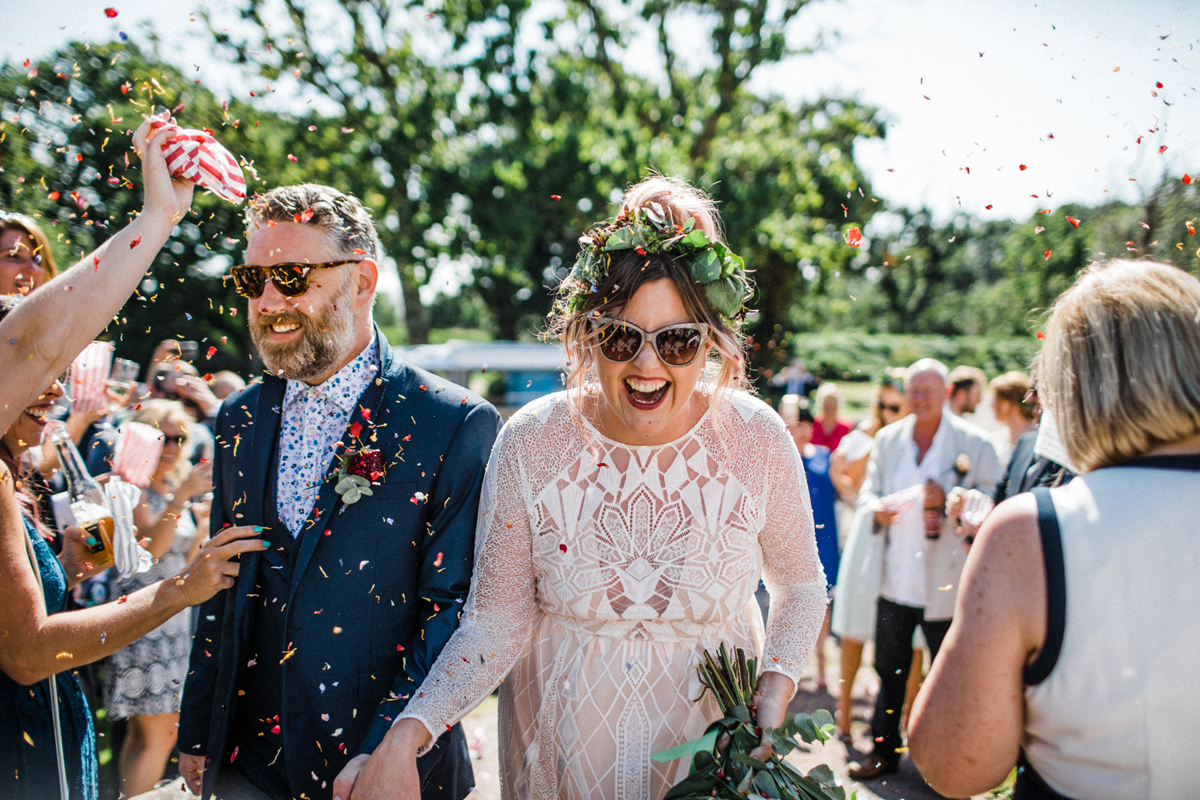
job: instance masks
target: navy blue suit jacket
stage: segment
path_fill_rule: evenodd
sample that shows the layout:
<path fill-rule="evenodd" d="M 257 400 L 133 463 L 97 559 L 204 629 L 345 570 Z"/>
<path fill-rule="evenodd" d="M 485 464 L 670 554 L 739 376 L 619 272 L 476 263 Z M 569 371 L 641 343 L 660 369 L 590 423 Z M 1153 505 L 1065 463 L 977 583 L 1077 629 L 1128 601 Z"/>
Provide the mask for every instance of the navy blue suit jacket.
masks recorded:
<path fill-rule="evenodd" d="M 288 648 L 280 716 L 290 786 L 312 788 L 309 797 L 320 796 L 353 755 L 373 752 L 456 628 L 472 575 L 476 513 L 485 467 L 502 421 L 494 408 L 476 394 L 396 359 L 385 337 L 377 331 L 382 370 L 360 398 L 342 443 L 349 446 L 357 422 L 362 445 L 380 449 L 389 465 L 384 480 L 355 504 L 343 505 L 331 478 L 322 485 L 314 511 L 297 543 L 290 597 L 285 608 Z M 255 614 L 255 584 L 260 553 L 242 554 L 236 586 L 219 593 L 201 607 L 183 697 L 179 733 L 180 752 L 206 755 L 210 761 L 204 783 L 207 797 L 226 757 Z M 211 527 L 214 533 L 227 525 L 263 525 L 267 478 L 279 429 L 286 381 L 269 376 L 226 400 L 219 414 Z M 263 537 L 290 536 L 286 531 L 268 531 Z"/>

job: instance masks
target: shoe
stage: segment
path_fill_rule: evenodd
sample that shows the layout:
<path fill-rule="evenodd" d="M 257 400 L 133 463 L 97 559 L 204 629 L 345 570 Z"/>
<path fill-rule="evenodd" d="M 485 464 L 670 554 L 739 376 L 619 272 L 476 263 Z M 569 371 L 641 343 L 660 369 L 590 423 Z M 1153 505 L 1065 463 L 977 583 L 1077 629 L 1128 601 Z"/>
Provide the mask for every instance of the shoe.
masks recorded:
<path fill-rule="evenodd" d="M 871 780 L 897 771 L 899 766 L 899 758 L 887 758 L 873 753 L 860 762 L 858 766 L 848 770 L 848 777 L 853 780 L 861 782 Z"/>

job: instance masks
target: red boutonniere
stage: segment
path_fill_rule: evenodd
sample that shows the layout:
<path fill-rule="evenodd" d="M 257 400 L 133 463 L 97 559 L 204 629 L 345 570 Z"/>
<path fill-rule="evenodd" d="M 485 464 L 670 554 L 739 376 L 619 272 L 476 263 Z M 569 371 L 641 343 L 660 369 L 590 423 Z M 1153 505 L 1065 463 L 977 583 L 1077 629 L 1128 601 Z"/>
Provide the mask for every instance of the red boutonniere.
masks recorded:
<path fill-rule="evenodd" d="M 380 484 L 386 475 L 386 467 L 381 451 L 373 448 L 362 448 L 357 450 L 348 450 L 342 459 L 335 489 L 345 505 L 353 504 L 364 496 L 371 496 L 373 492 L 371 486 Z"/>

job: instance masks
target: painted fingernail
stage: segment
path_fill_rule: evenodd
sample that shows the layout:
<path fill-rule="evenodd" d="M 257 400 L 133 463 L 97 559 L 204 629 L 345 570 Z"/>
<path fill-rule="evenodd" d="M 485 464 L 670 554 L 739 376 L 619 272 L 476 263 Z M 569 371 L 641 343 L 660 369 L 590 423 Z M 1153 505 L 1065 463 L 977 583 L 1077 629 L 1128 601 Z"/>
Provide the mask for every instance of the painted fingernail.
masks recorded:
<path fill-rule="evenodd" d="M 263 548 L 265 549 L 269 548 L 271 543 L 268 541 L 263 540 L 262 543 Z"/>
<path fill-rule="evenodd" d="M 253 532 L 259 533 L 263 532 L 264 528 L 261 526 L 254 526 L 253 530 L 255 531 Z"/>
<path fill-rule="evenodd" d="M 96 540 L 92 537 L 88 537 L 87 542 L 88 546 L 93 546 L 96 544 Z"/>

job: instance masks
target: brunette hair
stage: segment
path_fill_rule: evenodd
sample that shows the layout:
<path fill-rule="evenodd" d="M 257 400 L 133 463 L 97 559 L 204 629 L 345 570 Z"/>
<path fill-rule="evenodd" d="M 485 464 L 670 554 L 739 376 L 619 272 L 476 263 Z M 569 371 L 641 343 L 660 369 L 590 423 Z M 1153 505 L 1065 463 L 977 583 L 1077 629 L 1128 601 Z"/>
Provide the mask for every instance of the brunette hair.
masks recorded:
<path fill-rule="evenodd" d="M 302 221 L 322 229 L 326 232 L 335 251 L 347 258 L 360 257 L 373 260 L 379 260 L 383 254 L 375 226 L 368 211 L 357 198 L 342 193 L 331 187 L 317 184 L 303 184 L 291 186 L 278 187 L 252 199 L 248 204 L 247 221 L 248 234 L 252 236 L 255 230 L 273 223 Z"/>
<path fill-rule="evenodd" d="M 673 282 L 690 320 L 708 324 L 714 339 L 703 378 L 709 387 L 709 402 L 717 425 L 720 409 L 732 389 L 748 389 L 745 361 L 745 340 L 741 330 L 741 321 L 724 318 L 711 304 L 703 287 L 693 281 L 686 264 L 680 264 L 671 252 L 644 254 L 629 249 L 621 258 L 614 260 L 608 274 L 585 299 L 582 307 L 573 311 L 562 304 L 557 305 L 549 320 L 547 338 L 560 338 L 569 356 L 567 390 L 581 390 L 590 379 L 593 361 L 592 342 L 596 334 L 590 319 L 598 314 L 609 315 L 619 312 L 643 285 L 663 279 Z M 719 217 L 712 200 L 705 192 L 679 179 L 654 175 L 629 188 L 624 197 L 621 213 L 640 209 L 650 203 L 657 203 L 669 219 L 678 225 L 690 220 L 712 240 L 723 242 Z"/>
<path fill-rule="evenodd" d="M 1046 329 L 1038 385 L 1040 398 L 1053 416 L 1070 457 L 1084 471 L 1117 465 L 1141 457 L 1152 449 L 1200 434 L 1200 281 L 1178 267 L 1155 262 L 1114 260 L 1089 266 L 1056 301 Z"/>
<path fill-rule="evenodd" d="M 1031 384 L 1029 376 L 1016 370 L 1001 375 L 991 381 L 989 387 L 997 399 L 1002 399 L 1014 405 L 1026 420 L 1032 421 L 1034 416 L 1033 407 L 1025 402 L 1025 398 L 1030 390 Z"/>

